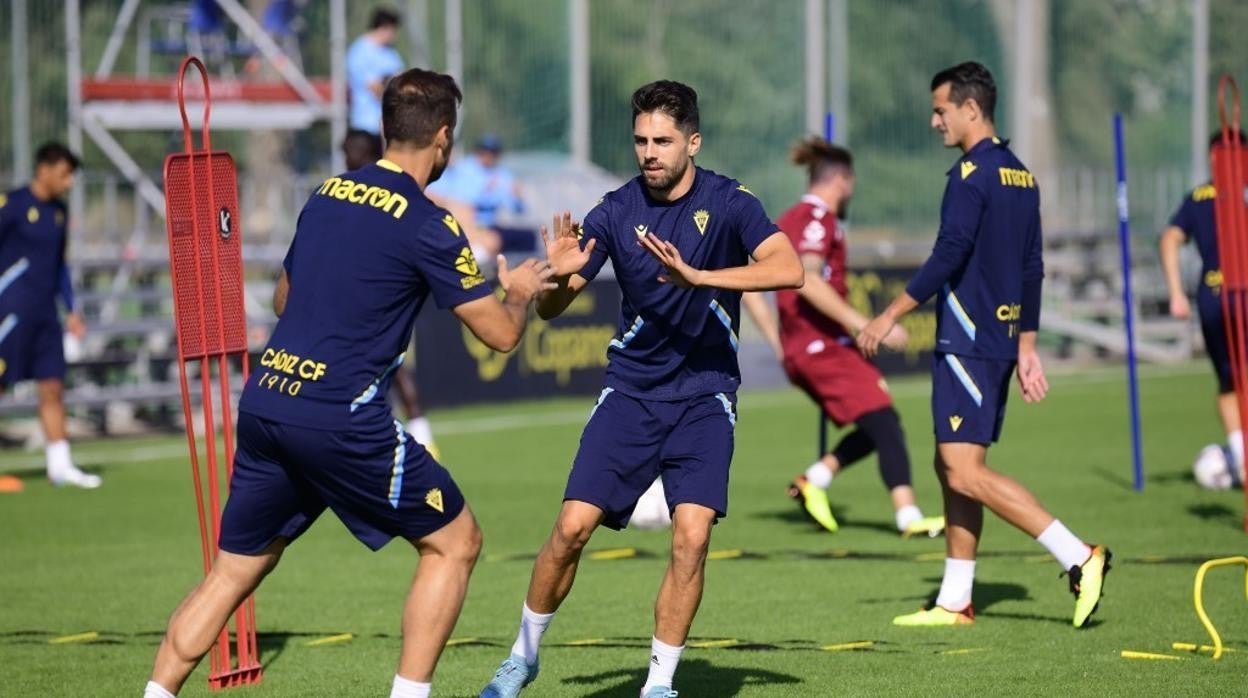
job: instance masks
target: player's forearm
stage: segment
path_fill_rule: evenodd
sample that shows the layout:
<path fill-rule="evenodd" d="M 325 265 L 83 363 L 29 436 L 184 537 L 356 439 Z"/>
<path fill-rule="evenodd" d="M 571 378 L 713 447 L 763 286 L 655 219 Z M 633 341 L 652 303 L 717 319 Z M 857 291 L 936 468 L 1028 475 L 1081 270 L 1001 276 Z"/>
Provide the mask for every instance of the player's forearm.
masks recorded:
<path fill-rule="evenodd" d="M 907 285 L 906 290 L 907 294 L 920 302 L 925 301 L 936 293 L 954 274 L 963 265 L 973 249 L 973 240 L 964 238 L 954 233 L 942 232 L 938 238 L 931 255 Z"/>
<path fill-rule="evenodd" d="M 919 306 L 919 302 L 907 292 L 904 292 L 891 302 L 880 315 L 889 319 L 895 323 Z"/>
<path fill-rule="evenodd" d="M 528 302 L 523 303 L 504 297 L 502 305 L 510 322 L 510 333 L 504 335 L 492 348 L 498 351 L 510 352 L 518 345 L 526 329 L 528 316 Z"/>
<path fill-rule="evenodd" d="M 780 344 L 778 324 L 769 304 L 761 294 L 751 292 L 743 294 L 742 302 L 747 312 L 770 346 L 778 353 L 780 352 Z"/>
<path fill-rule="evenodd" d="M 1022 331 L 1019 336 L 1019 345 L 1018 350 L 1020 355 L 1032 353 L 1035 353 L 1037 340 L 1038 332 L 1034 331 Z"/>
<path fill-rule="evenodd" d="M 1164 275 L 1165 281 L 1170 296 L 1183 295 L 1179 262 L 1182 239 L 1172 234 L 1168 229 L 1162 236 L 1159 246 L 1159 256 Z"/>
<path fill-rule="evenodd" d="M 703 270 L 699 272 L 695 285 L 733 291 L 763 291 L 794 288 L 801 288 L 804 282 L 805 274 L 795 252 L 788 255 L 775 254 L 744 266 L 712 270 Z"/>
<path fill-rule="evenodd" d="M 571 303 L 577 294 L 569 285 L 569 277 L 552 279 L 558 284 L 558 288 L 542 292 L 538 297 L 536 307 L 538 316 L 545 320 L 550 320 L 560 315 Z"/>
<path fill-rule="evenodd" d="M 1020 331 L 1033 333 L 1038 330 L 1041 309 L 1042 285 L 1042 279 L 1024 280 L 1022 291 L 1022 299 L 1020 315 Z"/>
<path fill-rule="evenodd" d="M 814 307 L 817 311 L 835 321 L 851 332 L 857 334 L 869 320 L 855 309 L 828 283 L 817 273 L 807 271 L 804 285 L 797 293 Z"/>

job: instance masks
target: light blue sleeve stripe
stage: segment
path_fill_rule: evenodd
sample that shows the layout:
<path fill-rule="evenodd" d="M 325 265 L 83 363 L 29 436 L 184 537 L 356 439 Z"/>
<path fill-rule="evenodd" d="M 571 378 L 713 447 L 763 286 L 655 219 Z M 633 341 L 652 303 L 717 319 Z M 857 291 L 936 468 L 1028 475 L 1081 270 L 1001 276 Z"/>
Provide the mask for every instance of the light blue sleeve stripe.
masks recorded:
<path fill-rule="evenodd" d="M 966 310 L 958 300 L 950 287 L 947 283 L 944 288 L 946 295 L 946 303 L 952 311 L 954 316 L 972 341 L 976 339 L 976 327 Z"/>
<path fill-rule="evenodd" d="M 612 339 L 608 346 L 618 349 L 623 349 L 635 338 L 641 328 L 645 324 L 643 319 L 639 314 L 636 318 L 629 330 L 626 331 L 620 339 Z"/>
<path fill-rule="evenodd" d="M 406 452 L 406 442 L 407 438 L 402 424 L 396 419 L 394 423 L 396 429 L 397 441 L 394 452 L 392 475 L 389 488 L 388 499 L 392 507 L 397 509 L 399 504 Z"/>
<path fill-rule="evenodd" d="M 719 320 L 725 327 L 728 330 L 730 343 L 734 351 L 738 351 L 739 347 L 739 340 L 737 334 L 733 331 L 732 324 L 732 318 L 717 300 L 712 300 L 710 306 L 713 312 Z"/>
<path fill-rule="evenodd" d="M 946 361 L 950 366 L 964 387 L 972 397 L 977 406 L 982 406 L 983 396 L 981 391 L 975 384 L 969 373 L 957 357 L 951 354 L 945 354 Z"/>
<path fill-rule="evenodd" d="M 25 256 L 19 259 L 0 275 L 0 295 L 18 278 L 27 271 L 30 265 L 29 261 Z"/>
<path fill-rule="evenodd" d="M 9 313 L 0 324 L 0 342 L 3 342 L 7 335 L 18 325 L 18 318 L 16 314 Z"/>
<path fill-rule="evenodd" d="M 736 421 L 736 417 L 731 400 L 727 396 L 726 394 L 721 392 L 715 395 L 715 396 L 722 404 L 732 426 L 735 427 Z"/>

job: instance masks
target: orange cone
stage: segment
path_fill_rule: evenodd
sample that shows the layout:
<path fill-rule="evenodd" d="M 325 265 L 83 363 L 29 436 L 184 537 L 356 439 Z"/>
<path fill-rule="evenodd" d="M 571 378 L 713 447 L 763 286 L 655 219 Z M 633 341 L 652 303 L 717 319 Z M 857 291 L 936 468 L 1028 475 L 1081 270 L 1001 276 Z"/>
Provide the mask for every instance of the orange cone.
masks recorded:
<path fill-rule="evenodd" d="M 0 493 L 18 493 L 23 491 L 24 487 L 22 480 L 15 476 L 5 474 L 0 476 Z"/>

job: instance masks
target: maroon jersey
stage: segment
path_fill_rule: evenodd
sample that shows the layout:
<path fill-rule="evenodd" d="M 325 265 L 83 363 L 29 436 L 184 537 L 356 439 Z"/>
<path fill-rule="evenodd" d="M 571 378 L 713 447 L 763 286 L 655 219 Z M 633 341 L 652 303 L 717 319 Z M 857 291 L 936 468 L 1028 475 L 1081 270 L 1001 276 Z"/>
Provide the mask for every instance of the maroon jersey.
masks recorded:
<path fill-rule="evenodd" d="M 844 233 L 834 212 L 818 197 L 806 194 L 777 220 L 778 227 L 786 234 L 800 255 L 814 254 L 824 259 L 823 278 L 843 297 L 847 296 L 846 275 L 846 250 Z M 786 356 L 797 356 L 807 354 L 812 344 L 819 341 L 843 343 L 852 340 L 850 334 L 838 323 L 820 312 L 792 290 L 785 289 L 776 292 L 780 326 L 781 343 Z"/>

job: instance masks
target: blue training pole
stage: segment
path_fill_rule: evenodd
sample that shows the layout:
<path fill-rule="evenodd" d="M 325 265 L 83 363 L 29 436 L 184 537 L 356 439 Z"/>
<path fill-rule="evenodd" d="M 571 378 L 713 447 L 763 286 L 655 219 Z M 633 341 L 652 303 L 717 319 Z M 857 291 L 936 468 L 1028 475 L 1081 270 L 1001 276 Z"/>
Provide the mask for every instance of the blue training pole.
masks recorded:
<path fill-rule="evenodd" d="M 1131 278 L 1132 265 L 1130 251 L 1128 205 L 1122 117 L 1121 113 L 1115 113 L 1113 119 L 1116 170 L 1117 174 L 1117 208 L 1123 279 L 1123 298 L 1127 339 L 1127 357 L 1133 465 L 1133 484 L 1136 491 L 1142 491 L 1144 486 L 1139 409 L 1139 403 L 1135 343 L 1133 301 Z"/>

